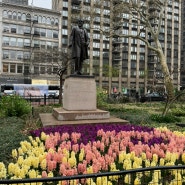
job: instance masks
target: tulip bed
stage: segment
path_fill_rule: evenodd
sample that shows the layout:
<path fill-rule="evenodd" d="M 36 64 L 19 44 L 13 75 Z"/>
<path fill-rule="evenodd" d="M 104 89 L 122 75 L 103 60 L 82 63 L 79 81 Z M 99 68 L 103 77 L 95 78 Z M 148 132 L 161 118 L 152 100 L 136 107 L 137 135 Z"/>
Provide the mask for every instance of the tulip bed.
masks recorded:
<path fill-rule="evenodd" d="M 185 164 L 185 133 L 175 131 L 171 131 L 165 127 L 159 128 L 152 128 L 132 125 L 116 124 L 92 124 L 87 125 L 68 125 L 64 126 L 47 127 L 36 130 L 30 131 L 29 141 L 22 141 L 19 148 L 13 150 L 12 153 L 13 161 L 6 167 L 2 161 L 0 164 L 0 179 L 34 178 L 60 176 L 68 176 L 82 174 L 100 173 L 101 172 L 126 170 L 138 168 L 142 168 L 156 166 L 183 165 Z M 178 183 L 182 185 L 185 174 L 184 169 L 182 172 L 178 171 L 172 174 L 169 184 L 174 182 L 178 179 Z M 156 175 L 148 175 L 148 184 L 154 181 L 156 184 L 160 184 L 161 174 L 156 172 Z M 107 185 L 117 184 L 118 177 L 112 178 L 103 178 Z M 137 184 L 141 184 L 143 176 L 141 175 L 136 175 L 134 183 Z M 90 179 L 80 184 L 99 184 L 97 179 L 95 183 L 93 179 Z M 130 181 L 129 176 L 126 176 L 124 180 L 127 184 Z M 74 181 L 74 185 L 80 182 Z"/>

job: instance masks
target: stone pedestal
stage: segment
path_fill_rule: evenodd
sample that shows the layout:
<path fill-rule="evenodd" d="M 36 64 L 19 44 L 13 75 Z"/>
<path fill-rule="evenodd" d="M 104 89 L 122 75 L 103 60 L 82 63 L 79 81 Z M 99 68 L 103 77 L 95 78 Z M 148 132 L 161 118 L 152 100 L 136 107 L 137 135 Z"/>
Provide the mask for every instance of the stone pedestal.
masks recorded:
<path fill-rule="evenodd" d="M 95 80 L 93 76 L 80 76 L 72 75 L 67 78 L 66 79 L 64 83 L 63 105 L 64 110 L 75 111 L 86 110 L 84 111 L 91 110 L 96 110 L 96 85 Z"/>
<path fill-rule="evenodd" d="M 58 120 L 62 121 L 66 121 L 89 120 L 96 120 L 109 119 L 111 114 L 107 111 L 105 111 L 97 109 L 96 90 L 96 84 L 95 80 L 93 76 L 88 76 L 80 75 L 82 76 L 74 75 L 70 75 L 70 76 L 66 78 L 64 85 L 63 103 L 63 107 L 61 108 L 57 108 L 53 109 L 53 111 L 52 115 Z"/>
<path fill-rule="evenodd" d="M 110 117 L 110 113 L 107 111 L 96 109 L 98 110 L 84 111 L 68 111 L 62 108 L 54 108 L 53 111 L 53 115 L 57 120 L 64 121 L 71 121 L 75 120 L 73 121 L 82 120 L 92 120 L 109 119 Z"/>

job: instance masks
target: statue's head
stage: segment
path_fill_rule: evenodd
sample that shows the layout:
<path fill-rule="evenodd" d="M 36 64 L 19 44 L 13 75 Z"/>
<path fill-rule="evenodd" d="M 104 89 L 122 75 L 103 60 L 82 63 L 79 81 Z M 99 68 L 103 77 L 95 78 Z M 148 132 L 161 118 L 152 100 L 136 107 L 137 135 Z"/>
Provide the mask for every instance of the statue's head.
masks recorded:
<path fill-rule="evenodd" d="M 82 27 L 84 23 L 84 20 L 80 18 L 80 20 L 79 18 L 77 22 L 79 27 Z"/>

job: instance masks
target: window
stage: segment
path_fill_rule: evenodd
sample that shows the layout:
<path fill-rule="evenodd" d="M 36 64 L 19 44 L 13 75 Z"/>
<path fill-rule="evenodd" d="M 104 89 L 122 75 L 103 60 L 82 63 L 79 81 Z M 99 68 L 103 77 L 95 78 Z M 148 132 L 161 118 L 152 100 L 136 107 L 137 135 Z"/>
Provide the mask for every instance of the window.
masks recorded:
<path fill-rule="evenodd" d="M 30 39 L 24 39 L 24 46 L 26 47 L 30 47 Z"/>
<path fill-rule="evenodd" d="M 62 44 L 67 44 L 68 42 L 69 41 L 65 38 L 62 38 Z"/>
<path fill-rule="evenodd" d="M 63 7 L 69 8 L 68 7 L 68 2 L 63 2 Z"/>
<path fill-rule="evenodd" d="M 36 24 L 38 21 L 38 16 L 36 15 L 34 15 L 33 20 Z"/>
<path fill-rule="evenodd" d="M 136 68 L 136 62 L 135 61 L 131 61 L 131 68 Z"/>
<path fill-rule="evenodd" d="M 8 18 L 11 19 L 12 19 L 12 12 L 10 10 L 8 13 Z"/>
<path fill-rule="evenodd" d="M 48 66 L 47 71 L 48 74 L 51 74 L 52 72 L 52 67 L 50 66 Z"/>
<path fill-rule="evenodd" d="M 131 76 L 136 76 L 136 71 L 134 70 L 135 71 L 132 70 L 131 72 Z"/>
<path fill-rule="evenodd" d="M 34 28 L 34 35 L 39 36 L 40 36 L 40 28 Z"/>
<path fill-rule="evenodd" d="M 174 20 L 177 21 L 179 20 L 179 17 L 175 15 L 174 16 Z"/>
<path fill-rule="evenodd" d="M 23 34 L 24 32 L 24 27 L 20 25 L 17 25 L 17 33 L 19 34 Z"/>
<path fill-rule="evenodd" d="M 59 67 L 53 67 L 53 73 L 56 74 L 57 74 L 58 68 Z"/>
<path fill-rule="evenodd" d="M 21 20 L 21 13 L 19 11 L 17 15 L 18 20 Z"/>
<path fill-rule="evenodd" d="M 53 38 L 58 38 L 58 31 L 55 31 L 54 29 L 53 34 Z"/>
<path fill-rule="evenodd" d="M 51 19 L 48 17 L 46 21 L 47 24 L 51 25 Z"/>
<path fill-rule="evenodd" d="M 43 66 L 41 67 L 40 68 L 40 74 L 45 74 L 45 67 Z"/>
<path fill-rule="evenodd" d="M 122 32 L 124 34 L 128 34 L 128 30 L 123 29 Z"/>
<path fill-rule="evenodd" d="M 29 74 L 29 66 L 28 65 L 24 65 L 24 72 L 25 74 Z"/>
<path fill-rule="evenodd" d="M 3 12 L 3 16 L 4 18 L 8 18 L 8 13 L 5 9 Z"/>
<path fill-rule="evenodd" d="M 40 41 L 40 45 L 41 49 L 45 49 L 46 41 Z"/>
<path fill-rule="evenodd" d="M 40 46 L 40 41 L 38 40 L 34 40 L 34 46 L 35 48 L 39 48 Z"/>
<path fill-rule="evenodd" d="M 10 50 L 10 59 L 16 59 L 16 51 L 12 50 Z"/>
<path fill-rule="evenodd" d="M 24 59 L 30 59 L 30 52 L 25 52 L 23 53 Z"/>
<path fill-rule="evenodd" d="M 16 38 L 11 37 L 10 40 L 10 46 L 16 46 L 17 45 L 16 42 Z"/>
<path fill-rule="evenodd" d="M 140 52 L 145 52 L 145 48 L 144 47 L 140 47 Z"/>
<path fill-rule="evenodd" d="M 51 25 L 54 25 L 54 18 L 51 18 Z"/>
<path fill-rule="evenodd" d="M 24 29 L 24 34 L 31 34 L 31 28 L 27 26 L 25 26 Z"/>
<path fill-rule="evenodd" d="M 35 74 L 39 74 L 39 67 L 38 66 L 34 66 L 34 72 Z"/>
<path fill-rule="evenodd" d="M 93 56 L 99 56 L 100 54 L 100 52 L 98 51 L 93 51 Z"/>
<path fill-rule="evenodd" d="M 52 36 L 52 30 L 47 30 L 47 38 L 52 38 L 53 34 Z"/>
<path fill-rule="evenodd" d="M 16 20 L 17 19 L 17 15 L 16 12 L 13 12 L 12 16 L 13 14 L 13 19 Z"/>
<path fill-rule="evenodd" d="M 100 34 L 95 34 L 94 32 L 93 37 L 93 39 L 100 39 Z"/>
<path fill-rule="evenodd" d="M 40 36 L 45 37 L 46 37 L 46 29 L 42 29 L 41 27 L 40 32 Z"/>
<path fill-rule="evenodd" d="M 46 42 L 47 48 L 47 49 L 51 49 L 52 47 L 51 42 Z"/>
<path fill-rule="evenodd" d="M 10 25 L 11 33 L 16 33 L 17 31 L 17 26 L 15 25 Z"/>
<path fill-rule="evenodd" d="M 58 43 L 57 42 L 53 42 L 53 49 L 57 49 L 58 47 Z M 66 42 L 66 44 L 67 44 L 67 43 Z"/>
<path fill-rule="evenodd" d="M 9 37 L 3 37 L 3 44 L 4 46 L 8 46 L 9 44 Z"/>
<path fill-rule="evenodd" d="M 67 20 L 63 20 L 62 23 L 63 26 L 67 26 Z"/>
<path fill-rule="evenodd" d="M 137 56 L 136 58 L 136 54 L 131 54 L 131 60 L 136 60 Z"/>
<path fill-rule="evenodd" d="M 95 48 L 100 48 L 100 44 L 99 43 L 95 43 L 94 41 L 93 46 Z"/>
<path fill-rule="evenodd" d="M 67 29 L 62 29 L 62 34 L 64 35 L 68 35 L 68 33 Z"/>
<path fill-rule="evenodd" d="M 23 47 L 23 39 L 21 38 L 17 38 L 17 43 L 18 47 Z"/>
<path fill-rule="evenodd" d="M 128 59 L 128 54 L 127 53 L 123 53 L 123 59 Z"/>
<path fill-rule="evenodd" d="M 133 39 L 132 37 L 131 42 L 133 44 L 137 44 L 137 39 Z"/>
<path fill-rule="evenodd" d="M 42 19 L 42 23 L 45 24 L 46 22 L 46 17 L 43 16 Z"/>
<path fill-rule="evenodd" d="M 58 21 L 59 23 L 58 19 L 55 19 L 55 25 L 58 26 Z"/>
<path fill-rule="evenodd" d="M 3 71 L 4 73 L 8 73 L 9 68 L 8 64 L 3 64 Z"/>
<path fill-rule="evenodd" d="M 16 71 L 16 65 L 14 64 L 10 64 L 10 73 L 15 73 Z"/>
<path fill-rule="evenodd" d="M 128 43 L 128 38 L 121 38 L 123 39 L 123 43 Z"/>
<path fill-rule="evenodd" d="M 26 21 L 26 14 L 23 13 L 21 19 L 22 21 Z"/>
<path fill-rule="evenodd" d="M 23 66 L 21 64 L 17 64 L 17 73 L 23 73 Z"/>
<path fill-rule="evenodd" d="M 145 60 L 145 55 L 140 55 L 140 60 Z"/>
<path fill-rule="evenodd" d="M 40 15 L 38 18 L 38 23 L 42 23 L 42 17 Z"/>
<path fill-rule="evenodd" d="M 17 59 L 22 60 L 23 58 L 23 51 L 17 51 Z"/>
<path fill-rule="evenodd" d="M 8 34 L 9 30 L 9 24 L 3 24 L 3 30 L 4 34 L 6 31 Z"/>
<path fill-rule="evenodd" d="M 9 50 L 3 50 L 3 59 L 9 59 Z"/>
<path fill-rule="evenodd" d="M 132 45 L 131 50 L 131 52 L 137 52 L 137 47 L 133 47 Z"/>
<path fill-rule="evenodd" d="M 66 10 L 62 11 L 62 16 L 68 17 L 68 11 L 64 11 Z"/>

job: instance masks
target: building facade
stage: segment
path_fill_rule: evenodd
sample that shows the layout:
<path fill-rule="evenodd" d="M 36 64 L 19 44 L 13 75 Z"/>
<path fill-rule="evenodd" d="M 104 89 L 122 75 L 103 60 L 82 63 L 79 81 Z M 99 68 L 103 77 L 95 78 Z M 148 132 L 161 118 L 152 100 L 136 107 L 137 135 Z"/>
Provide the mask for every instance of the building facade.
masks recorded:
<path fill-rule="evenodd" d="M 13 4 L 26 5 L 28 5 L 28 0 L 2 0 L 2 2 Z"/>
<path fill-rule="evenodd" d="M 1 26 L 0 35 L 1 40 L 0 49 L 0 83 L 7 83 L 11 82 L 20 83 L 27 83 L 34 79 L 46 83 L 57 83 L 58 77 L 52 72 L 57 70 L 57 66 L 52 65 L 51 61 L 36 62 L 32 63 L 33 54 L 35 50 L 41 50 L 55 48 L 68 48 L 68 43 L 71 30 L 76 23 L 77 19 L 81 17 L 85 20 L 84 27 L 88 30 L 90 38 L 89 53 L 89 59 L 84 62 L 83 74 L 94 75 L 98 86 L 108 90 L 110 94 L 115 87 L 118 92 L 133 94 L 137 91 L 141 94 L 151 91 L 157 88 L 163 88 L 162 75 L 158 60 L 153 53 L 148 50 L 144 42 L 131 38 L 107 38 L 102 30 L 109 30 L 111 26 L 116 26 L 117 21 L 122 21 L 122 25 L 118 29 L 119 32 L 127 34 L 134 34 L 140 31 L 138 26 L 134 26 L 134 22 L 128 14 L 123 14 L 121 20 L 117 19 L 119 15 L 113 19 L 111 16 L 111 4 L 115 0 L 102 0 L 98 1 L 92 0 L 52 0 L 52 10 L 45 9 L 21 5 L 13 5 L 7 2 L 1 2 L 0 11 Z M 181 0 L 169 0 L 165 10 L 165 15 L 161 29 L 160 40 L 163 48 L 175 87 L 179 89 L 181 85 L 180 77 L 181 63 Z M 144 37 L 148 37 L 148 33 L 145 29 L 142 33 Z M 70 74 L 72 69 L 67 72 Z M 138 0 L 138 3 L 143 1 Z M 112 75 L 110 76 L 110 70 Z"/>
<path fill-rule="evenodd" d="M 1 43 L 0 46 L 0 56 L 1 60 L 0 71 L 0 83 L 32 83 L 32 81 L 37 81 L 37 83 L 48 83 L 46 84 L 54 83 L 58 84 L 58 77 L 54 74 L 52 72 L 57 70 L 57 67 L 51 64 L 51 61 L 46 61 L 42 62 L 38 61 L 34 61 L 34 65 L 32 65 L 32 60 L 34 57 L 35 51 L 41 50 L 45 50 L 53 48 L 58 48 L 62 38 L 58 35 L 61 35 L 60 28 L 61 24 L 60 17 L 60 13 L 55 11 L 28 6 L 18 5 L 13 4 L 9 3 L 1 3 L 0 10 L 1 27 L 0 32 Z"/>
<path fill-rule="evenodd" d="M 66 44 L 70 33 L 71 26 L 75 24 L 74 19 L 81 16 L 87 21 L 86 28 L 90 28 L 89 33 L 91 40 L 89 51 L 90 55 L 87 67 L 84 72 L 96 76 L 97 83 L 100 87 L 107 88 L 111 91 L 115 86 L 119 92 L 131 93 L 137 91 L 141 93 L 152 92 L 150 91 L 159 90 L 164 91 L 163 80 L 163 75 L 160 68 L 159 59 L 154 54 L 154 53 L 148 50 L 144 42 L 131 38 L 111 38 L 107 39 L 100 31 L 103 27 L 104 30 L 109 30 L 111 23 L 110 11 L 112 7 L 110 3 L 114 3 L 114 0 L 109 1 L 105 0 L 100 0 L 98 4 L 95 3 L 98 1 L 92 0 L 53 0 L 53 10 L 58 10 L 62 12 L 62 37 L 63 47 L 65 47 L 65 42 Z M 167 63 L 176 89 L 180 89 L 181 83 L 180 76 L 181 60 L 181 6 L 182 0 L 169 0 L 166 6 L 159 39 L 161 43 L 167 59 Z M 140 30 L 139 26 L 135 26 L 134 22 L 128 14 L 123 14 L 122 27 L 118 30 L 125 34 L 137 34 Z M 112 75 L 111 80 L 107 72 L 112 67 Z M 143 37 L 147 38 L 148 34 L 147 30 L 142 32 Z M 139 3 L 147 2 L 142 0 L 136 1 Z M 118 20 L 112 20 L 113 24 Z M 148 11 L 152 11 L 152 6 Z"/>
<path fill-rule="evenodd" d="M 181 42 L 181 71 L 180 69 L 181 75 L 181 88 L 184 89 L 185 89 L 185 3 L 183 0 L 182 3 L 182 12 L 181 16 L 182 20 L 181 37 L 182 37 Z"/>

